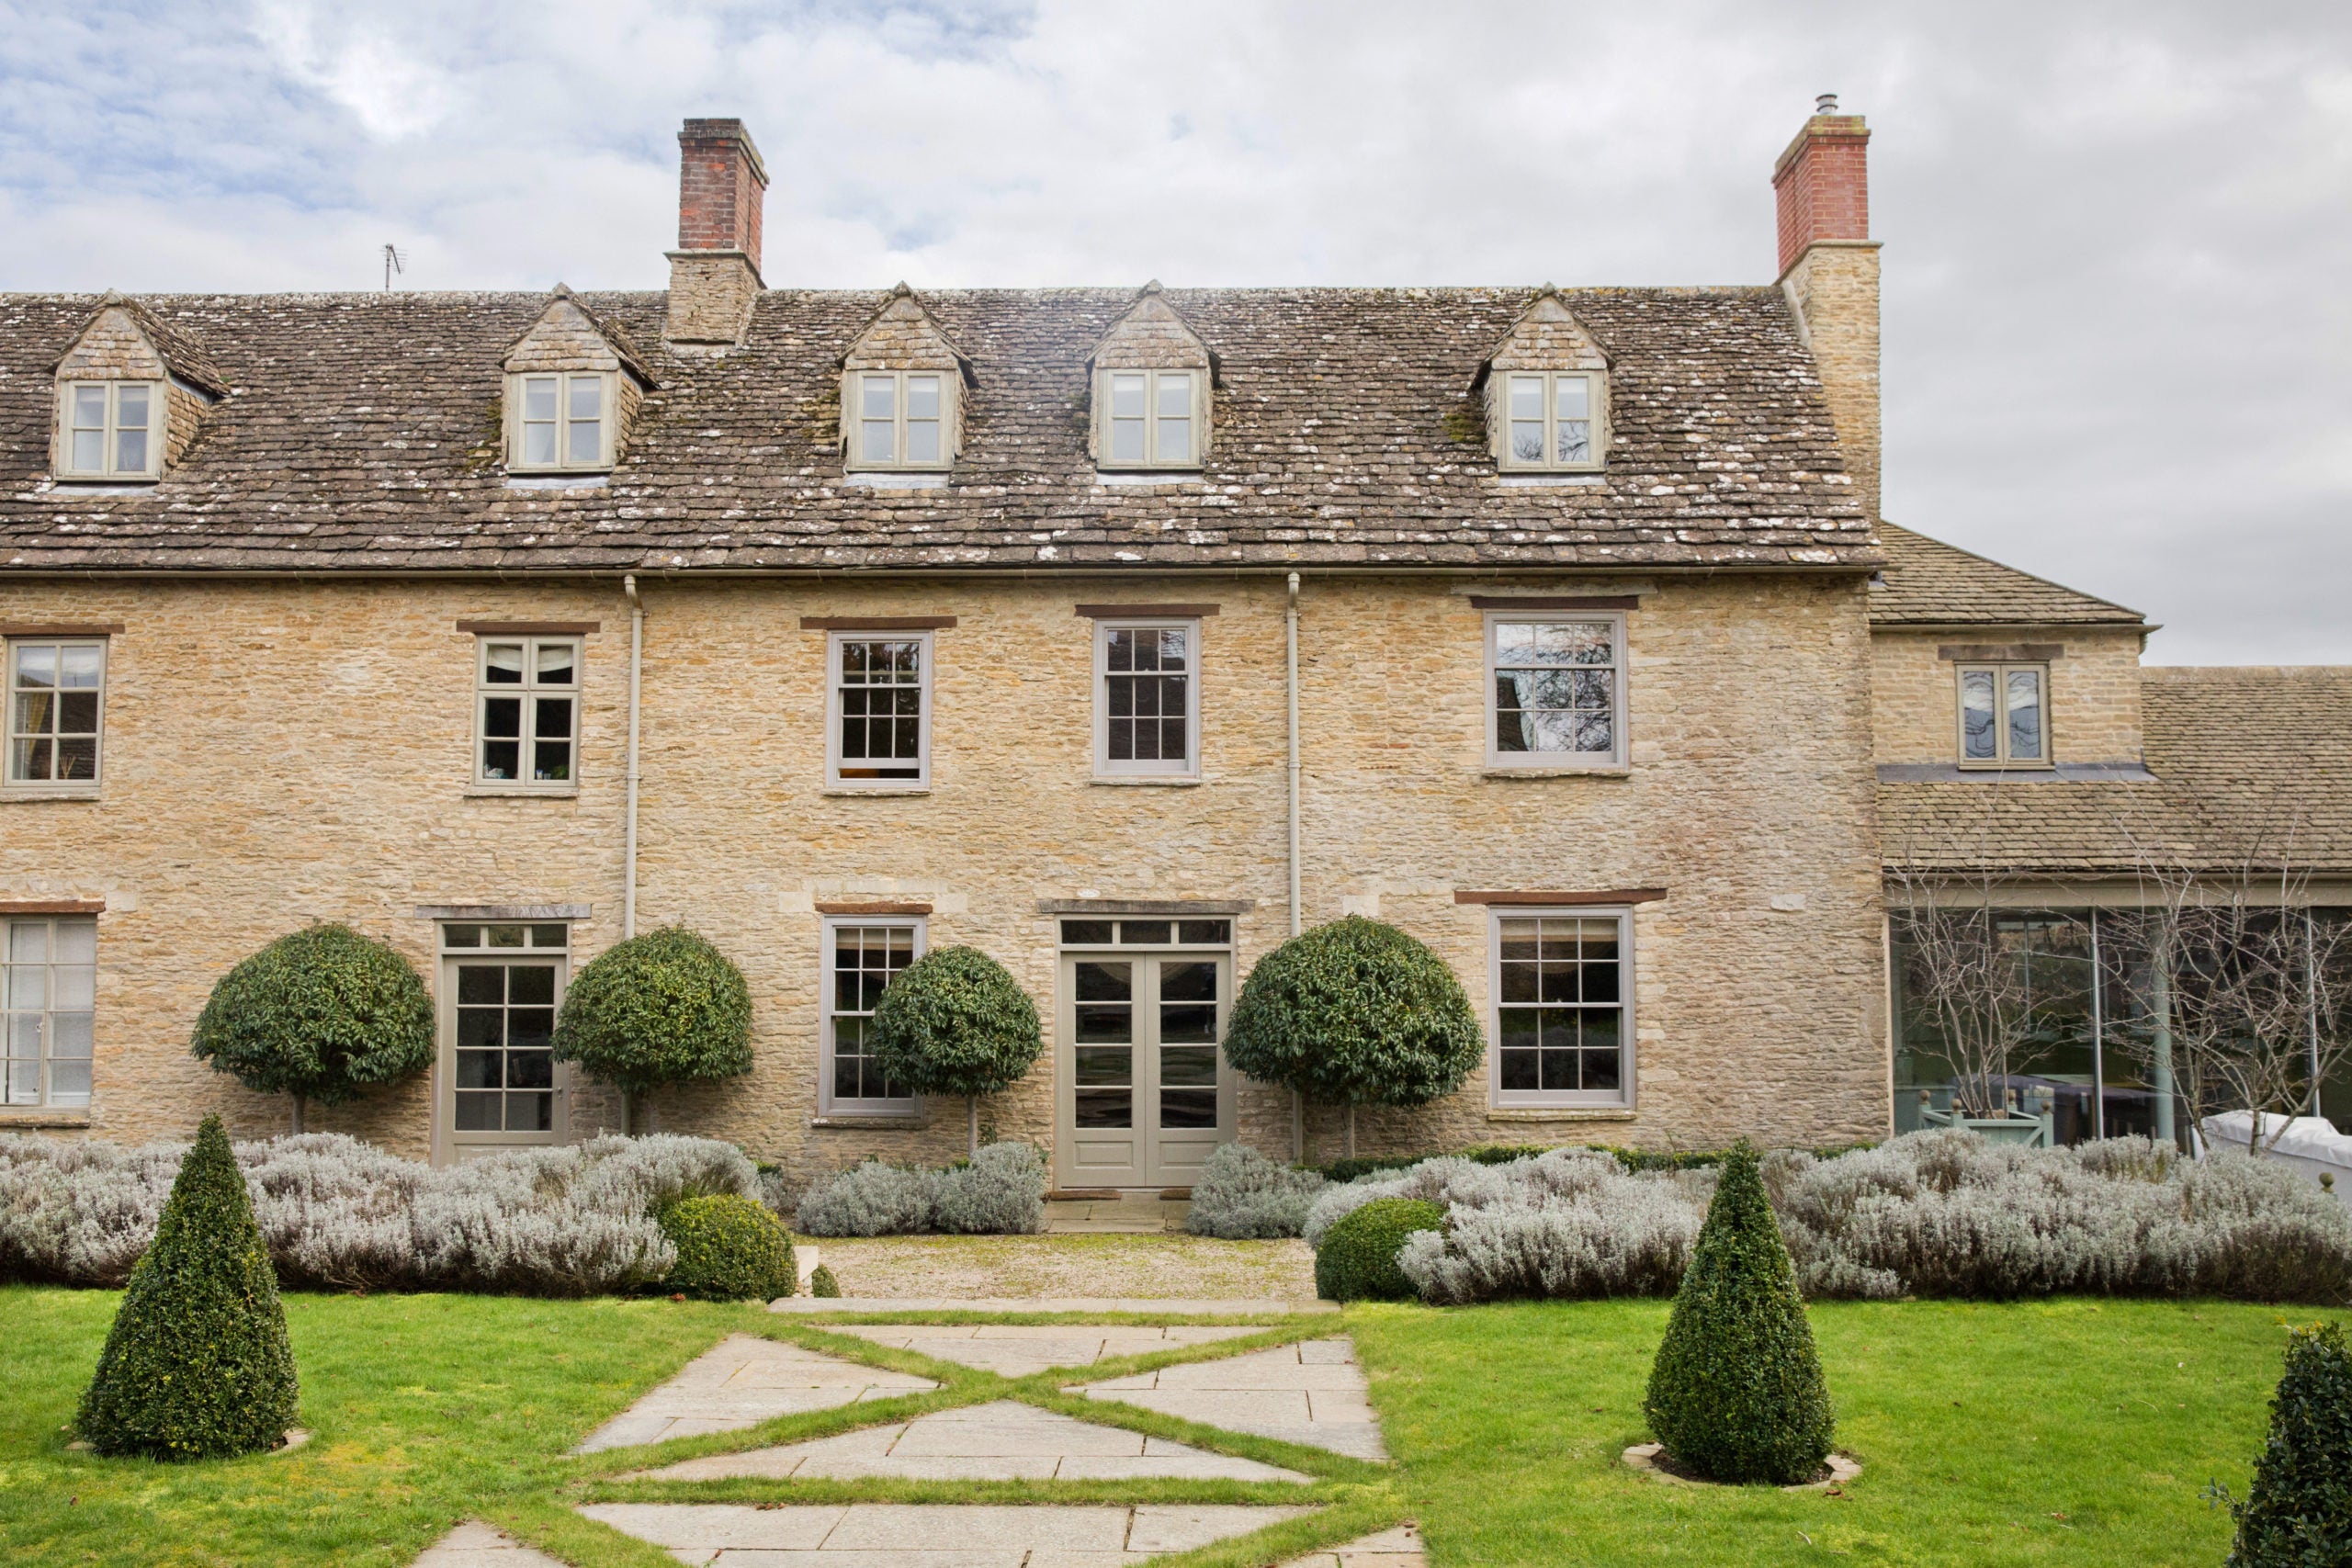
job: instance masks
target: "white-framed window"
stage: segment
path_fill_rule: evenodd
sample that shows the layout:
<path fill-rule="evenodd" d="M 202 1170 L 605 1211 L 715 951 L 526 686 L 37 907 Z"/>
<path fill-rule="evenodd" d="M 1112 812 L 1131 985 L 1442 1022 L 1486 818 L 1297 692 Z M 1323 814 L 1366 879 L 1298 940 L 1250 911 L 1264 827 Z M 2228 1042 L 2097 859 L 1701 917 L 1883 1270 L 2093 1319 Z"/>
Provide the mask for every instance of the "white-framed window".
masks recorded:
<path fill-rule="evenodd" d="M 1961 765 L 1984 767 L 2049 767 L 2048 667 L 2039 663 L 1962 664 L 1958 667 Z"/>
<path fill-rule="evenodd" d="M 0 919 L 0 1104 L 85 1107 L 90 1103 L 93 1052 L 96 919 L 89 917 L 17 916 Z"/>
<path fill-rule="evenodd" d="M 522 373 L 509 377 L 509 469 L 515 471 L 596 471 L 609 469 L 614 462 L 614 376 L 605 372 Z"/>
<path fill-rule="evenodd" d="M 1543 909 L 1497 906 L 1490 910 L 1492 1027 L 1491 1090 L 1497 1106 L 1625 1105 L 1633 1100 L 1633 955 L 1630 911 L 1600 908 Z"/>
<path fill-rule="evenodd" d="M 1487 615 L 1487 766 L 1494 768 L 1619 767 L 1625 764 L 1624 617 L 1618 615 L 1549 615 L 1505 610 Z"/>
<path fill-rule="evenodd" d="M 1499 457 L 1501 468 L 1517 470 L 1578 471 L 1600 468 L 1605 442 L 1604 411 L 1605 379 L 1599 372 L 1509 371 L 1499 373 L 1503 423 Z"/>
<path fill-rule="evenodd" d="M 854 469 L 893 470 L 945 468 L 951 465 L 956 377 L 953 371 L 926 370 L 858 371 L 848 376 L 855 409 L 849 466 Z"/>
<path fill-rule="evenodd" d="M 1206 372 L 1195 369 L 1107 369 L 1101 372 L 1098 391 L 1098 467 L 1108 469 L 1153 468 L 1196 468 L 1201 467 L 1206 423 Z"/>
<path fill-rule="evenodd" d="M 582 644 L 575 637 L 483 637 L 478 639 L 476 785 L 566 794 L 575 788 Z"/>
<path fill-rule="evenodd" d="M 828 784 L 846 787 L 922 787 L 928 784 L 933 642 L 929 632 L 829 632 Z"/>
<path fill-rule="evenodd" d="M 925 952 L 925 922 L 920 918 L 838 917 L 826 919 L 823 936 L 824 993 L 823 998 L 820 1105 L 826 1114 L 909 1114 L 918 1108 L 917 1097 L 887 1078 L 874 1059 L 866 1038 L 875 1007 L 887 985 Z"/>
<path fill-rule="evenodd" d="M 564 1134 L 566 1072 L 554 1059 L 552 1034 L 568 980 L 570 924 L 563 921 L 451 921 L 441 924 L 444 1127 L 453 1143 L 468 1145 L 511 1145 L 559 1142 Z"/>
<path fill-rule="evenodd" d="M 1094 637 L 1096 682 L 1095 765 L 1100 775 L 1195 776 L 1199 770 L 1199 620 L 1178 618 L 1153 618 L 1125 621 L 1097 620 Z"/>
<path fill-rule="evenodd" d="M 46 789 L 84 787 L 95 790 L 99 781 L 104 677 L 107 646 L 103 639 L 54 640 L 32 638 L 11 640 L 6 644 L 7 676 L 7 747 L 6 784 Z"/>
<path fill-rule="evenodd" d="M 159 381 L 68 382 L 62 386 L 57 473 L 66 478 L 145 479 L 160 475 L 167 412 L 165 384 Z"/>

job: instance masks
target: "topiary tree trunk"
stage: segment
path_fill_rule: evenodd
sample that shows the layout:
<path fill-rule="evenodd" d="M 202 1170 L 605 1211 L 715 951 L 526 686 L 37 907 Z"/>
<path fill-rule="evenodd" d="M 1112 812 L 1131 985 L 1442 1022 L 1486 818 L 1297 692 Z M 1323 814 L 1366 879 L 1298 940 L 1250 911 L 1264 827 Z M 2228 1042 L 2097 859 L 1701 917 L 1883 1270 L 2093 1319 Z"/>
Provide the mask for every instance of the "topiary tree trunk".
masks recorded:
<path fill-rule="evenodd" d="M 297 1377 L 274 1270 L 254 1216 L 245 1182 L 218 1116 L 206 1118 L 178 1173 L 152 1244 L 134 1269 L 77 1417 L 79 1434 L 99 1453 L 187 1461 L 258 1451 L 277 1446 L 296 1417 Z"/>
<path fill-rule="evenodd" d="M 2238 1529 L 2227 1568 L 2310 1568 L 2310 1564 L 2352 1562 L 2352 1359 L 2339 1324 L 2292 1329 L 2283 1374 L 2274 1397 L 2268 1443 L 2257 1460 L 2248 1496 L 2244 1503 L 2230 1502 Z M 2227 1493 L 2216 1486 L 2214 1494 L 2226 1500 Z"/>
<path fill-rule="evenodd" d="M 1792 1484 L 1809 1481 L 1825 1463 L 1834 1433 L 1834 1415 L 1792 1265 L 1762 1184 L 1755 1150 L 1743 1138 L 1724 1158 L 1718 1186 L 1677 1293 L 1668 1328 L 1654 1365 L 1644 1406 L 1653 1433 L 1673 1461 L 1703 1477 L 1724 1483 Z"/>

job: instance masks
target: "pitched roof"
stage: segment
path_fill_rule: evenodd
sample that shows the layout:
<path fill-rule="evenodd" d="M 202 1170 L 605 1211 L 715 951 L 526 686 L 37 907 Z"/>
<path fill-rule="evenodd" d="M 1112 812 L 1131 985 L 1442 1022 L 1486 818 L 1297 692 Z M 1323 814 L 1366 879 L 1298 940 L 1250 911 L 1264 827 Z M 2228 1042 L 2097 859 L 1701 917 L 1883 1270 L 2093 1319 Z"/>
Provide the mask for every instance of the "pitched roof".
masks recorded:
<path fill-rule="evenodd" d="M 1886 558 L 1882 581 L 1872 583 L 1870 615 L 1875 625 L 2136 625 L 2145 622 L 2143 613 L 2086 594 L 1882 520 L 1878 536 Z"/>
<path fill-rule="evenodd" d="M 745 346 L 718 357 L 641 350 L 656 378 L 609 485 L 560 490 L 511 488 L 502 468 L 496 409 L 501 353 L 546 305 L 543 293 L 151 297 L 144 307 L 173 330 L 202 342 L 234 393 L 211 409 L 187 456 L 150 493 L 97 495 L 49 482 L 50 366 L 92 306 L 90 296 L 0 296 L 0 570 L 875 569 L 1334 566 L 1857 568 L 1880 560 L 1843 468 L 1815 370 L 1777 288 L 1575 290 L 1566 298 L 1613 358 L 1611 468 L 1597 483 L 1521 485 L 1497 478 L 1467 388 L 1476 363 L 1527 307 L 1527 288 L 1170 290 L 1167 298 L 1222 358 L 1216 434 L 1203 479 L 1184 485 L 1102 485 L 1088 457 L 1087 353 L 1136 296 L 1128 289 L 936 291 L 923 301 L 975 365 L 961 459 L 946 487 L 898 491 L 844 482 L 839 446 L 838 356 L 877 310 L 880 292 L 769 291 L 759 299 Z M 587 296 L 638 344 L 662 344 L 665 294 Z"/>
<path fill-rule="evenodd" d="M 2352 668 L 2148 668 L 2142 671 L 2146 764 L 2154 783 L 2075 782 L 1882 783 L 1878 792 L 1887 863 L 1963 868 L 1984 863 L 2033 873 L 2131 872 L 2147 852 L 2211 869 L 2284 844 L 2289 860 L 2311 869 L 2352 872 Z"/>

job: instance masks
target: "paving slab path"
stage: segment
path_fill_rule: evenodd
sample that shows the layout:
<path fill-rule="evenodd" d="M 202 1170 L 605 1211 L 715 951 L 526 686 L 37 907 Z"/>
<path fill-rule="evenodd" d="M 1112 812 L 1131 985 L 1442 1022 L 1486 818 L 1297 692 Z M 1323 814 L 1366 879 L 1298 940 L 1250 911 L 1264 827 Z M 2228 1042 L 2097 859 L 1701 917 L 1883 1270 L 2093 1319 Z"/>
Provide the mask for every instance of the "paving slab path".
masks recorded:
<path fill-rule="evenodd" d="M 1338 1336 L 1216 1360 L 1182 1364 L 1129 1377 L 1105 1380 L 1072 1389 L 1091 1399 L 1123 1402 L 1199 1423 L 1324 1449 L 1367 1461 L 1385 1461 L 1388 1456 L 1351 1339 Z"/>
<path fill-rule="evenodd" d="M 1337 1303 L 1287 1298 L 1234 1297 L 886 1297 L 833 1298 L 789 1297 L 770 1302 L 768 1311 L 781 1314 L 811 1315 L 836 1313 L 867 1314 L 913 1312 L 1045 1313 L 1093 1314 L 1124 1313 L 1180 1315 L 1249 1316 L 1336 1314 L 1341 1310 Z"/>
<path fill-rule="evenodd" d="M 1187 1551 L 1309 1512 L 1306 1506 L 982 1506 L 867 1504 L 760 1507 L 743 1505 L 602 1504 L 581 1506 L 579 1513 L 666 1550 L 679 1562 L 703 1568 L 1130 1568 L 1161 1553 Z"/>
<path fill-rule="evenodd" d="M 1408 1524 L 1340 1546 L 1288 1561 L 1279 1568 L 1428 1568 L 1428 1560 L 1417 1526 Z"/>
<path fill-rule="evenodd" d="M 479 1521 L 469 1520 L 456 1527 L 416 1559 L 411 1568 L 568 1568 L 564 1563 Z"/>
<path fill-rule="evenodd" d="M 938 1325 L 862 1324 L 830 1325 L 828 1330 L 1016 1378 L 1053 1368 L 1085 1368 L 1102 1359 L 1148 1354 L 1251 1335 L 1261 1330 L 1249 1325 Z"/>
<path fill-rule="evenodd" d="M 707 1456 L 632 1475 L 627 1479 L 703 1480 L 739 1477 L 817 1479 L 1117 1480 L 1155 1477 L 1306 1483 L 1312 1478 L 1296 1472 L 1070 1416 L 1010 1400 L 931 1413 L 909 1422 L 885 1425 L 792 1445 Z"/>
<path fill-rule="evenodd" d="M 804 1349 L 800 1347 L 751 1336 L 731 1335 L 594 1433 L 572 1451 L 582 1453 L 750 1427 L 773 1417 L 935 1389 L 934 1382 Z"/>

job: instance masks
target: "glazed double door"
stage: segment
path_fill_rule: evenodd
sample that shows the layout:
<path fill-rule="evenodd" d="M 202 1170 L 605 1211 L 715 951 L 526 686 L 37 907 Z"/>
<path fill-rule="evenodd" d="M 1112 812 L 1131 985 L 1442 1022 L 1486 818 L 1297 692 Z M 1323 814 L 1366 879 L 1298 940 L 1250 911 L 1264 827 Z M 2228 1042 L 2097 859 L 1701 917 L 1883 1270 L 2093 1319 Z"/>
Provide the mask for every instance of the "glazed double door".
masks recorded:
<path fill-rule="evenodd" d="M 1190 1186 L 1216 1145 L 1234 1136 L 1234 1092 L 1220 1046 L 1229 1001 L 1230 956 L 1198 953 L 1155 954 L 1116 952 L 1066 953 L 1062 960 L 1059 1043 L 1057 1181 L 1064 1188 Z"/>

